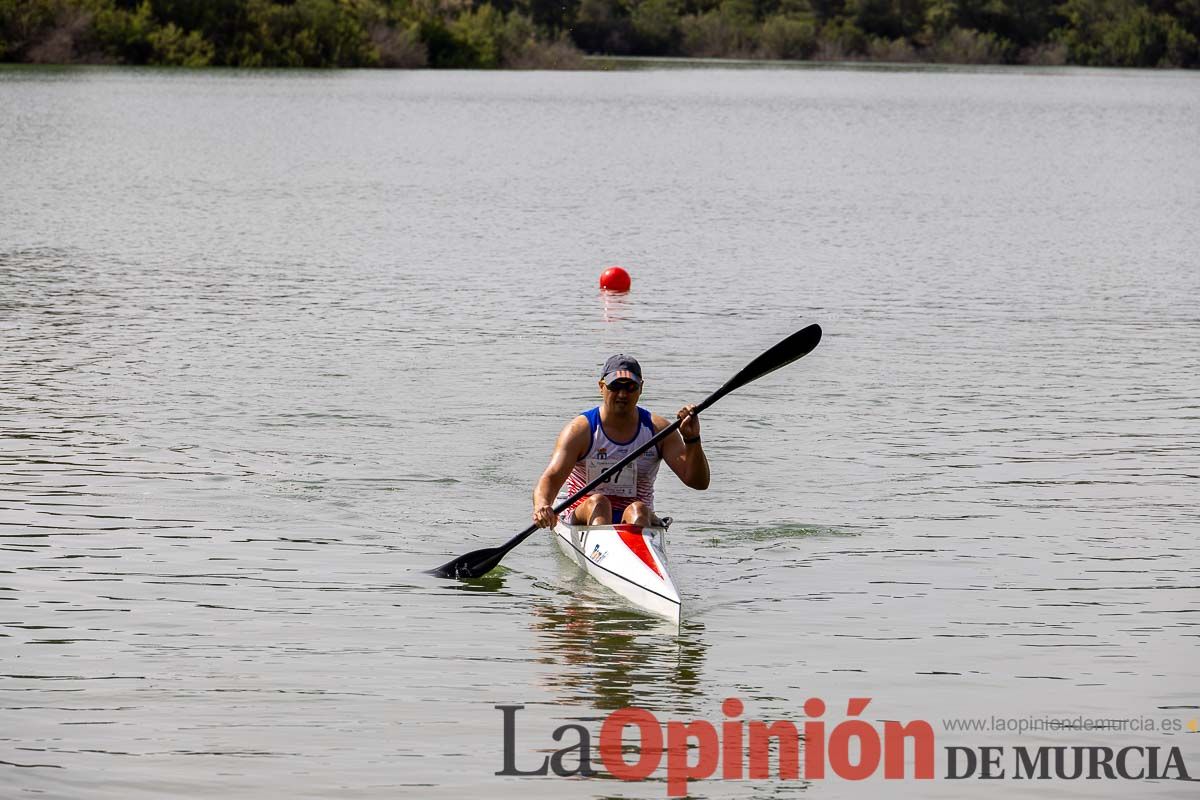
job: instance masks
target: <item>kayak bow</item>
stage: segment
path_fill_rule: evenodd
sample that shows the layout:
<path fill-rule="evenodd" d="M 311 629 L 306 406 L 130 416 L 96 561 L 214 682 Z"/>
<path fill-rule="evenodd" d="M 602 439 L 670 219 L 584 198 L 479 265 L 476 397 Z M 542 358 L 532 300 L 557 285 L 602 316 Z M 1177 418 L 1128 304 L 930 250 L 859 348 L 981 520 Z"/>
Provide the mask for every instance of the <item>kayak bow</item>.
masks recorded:
<path fill-rule="evenodd" d="M 660 528 L 623 524 L 600 526 L 568 525 L 560 521 L 554 528 L 555 538 L 563 552 L 597 581 L 643 610 L 678 624 L 680 620 L 681 604 L 680 596 L 668 570 L 666 555 L 666 532 L 671 520 L 665 517 Z"/>

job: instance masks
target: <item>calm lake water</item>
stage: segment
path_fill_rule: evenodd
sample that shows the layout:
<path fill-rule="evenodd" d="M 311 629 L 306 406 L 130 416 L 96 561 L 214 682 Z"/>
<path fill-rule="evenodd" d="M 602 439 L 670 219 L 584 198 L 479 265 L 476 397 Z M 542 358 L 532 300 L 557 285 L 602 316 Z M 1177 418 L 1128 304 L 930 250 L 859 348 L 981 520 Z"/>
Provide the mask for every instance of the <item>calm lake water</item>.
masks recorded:
<path fill-rule="evenodd" d="M 575 73 L 221 72 L 3 69 L 0 76 L 0 788 L 4 798 L 413 797 L 665 797 L 665 770 L 648 782 L 502 777 L 502 704 L 521 704 L 516 755 L 523 770 L 557 747 L 552 730 L 578 720 L 595 735 L 610 710 L 636 704 L 665 719 L 722 721 L 721 700 L 741 697 L 747 719 L 804 721 L 803 701 L 822 697 L 832 729 L 851 697 L 872 697 L 864 719 L 931 722 L 942 775 L 945 746 L 1175 745 L 1200 776 L 1200 740 L 1185 724 L 1200 715 L 1200 139 L 1200 73 L 1048 71 L 663 70 Z M 686 604 L 678 632 L 638 614 L 578 575 L 545 534 L 529 540 L 486 580 L 456 583 L 421 573 L 457 554 L 501 543 L 528 524 L 530 491 L 563 422 L 594 403 L 598 366 L 615 350 L 637 354 L 647 372 L 644 404 L 665 415 L 708 394 L 767 346 L 813 320 L 827 332 L 814 354 L 717 403 L 702 419 L 714 486 L 696 494 L 663 471 L 658 508 L 675 516 L 670 555 Z M 1195 797 L 1195 783 L 1106 781 L 846 781 L 704 781 L 691 790 L 703 797 Z M 1152 719 L 1183 731 L 947 732 L 943 719 L 988 718 Z M 602 298 L 595 280 L 613 262 L 633 273 L 629 296 Z"/>

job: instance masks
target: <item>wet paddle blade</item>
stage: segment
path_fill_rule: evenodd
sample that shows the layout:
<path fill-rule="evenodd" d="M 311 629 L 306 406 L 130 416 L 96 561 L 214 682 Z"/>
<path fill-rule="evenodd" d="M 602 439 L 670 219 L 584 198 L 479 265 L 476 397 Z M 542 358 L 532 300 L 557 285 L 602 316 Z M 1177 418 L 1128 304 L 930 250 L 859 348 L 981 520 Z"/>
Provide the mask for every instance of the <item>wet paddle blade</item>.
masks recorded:
<path fill-rule="evenodd" d="M 823 333 L 820 325 L 814 323 L 789 336 L 757 357 L 702 403 L 700 409 L 706 408 L 727 394 L 791 363 L 808 354 L 819 344 Z"/>
<path fill-rule="evenodd" d="M 459 557 L 437 568 L 425 571 L 429 574 L 445 578 L 474 578 L 483 576 L 497 565 L 506 553 L 509 548 L 500 547 L 498 548 L 487 548 L 475 551 Z"/>

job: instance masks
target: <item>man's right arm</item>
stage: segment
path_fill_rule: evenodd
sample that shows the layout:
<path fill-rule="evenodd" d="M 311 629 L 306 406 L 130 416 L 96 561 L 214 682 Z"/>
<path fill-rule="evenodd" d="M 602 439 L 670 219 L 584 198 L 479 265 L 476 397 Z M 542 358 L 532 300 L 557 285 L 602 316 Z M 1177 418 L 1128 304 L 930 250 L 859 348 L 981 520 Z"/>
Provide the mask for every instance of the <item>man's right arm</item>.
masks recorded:
<path fill-rule="evenodd" d="M 551 527 L 557 523 L 559 517 L 553 511 L 552 507 L 557 494 L 577 462 L 584 454 L 590 438 L 589 425 L 586 418 L 581 416 L 575 418 L 565 426 L 559 435 L 549 464 L 539 480 L 533 492 L 533 521 L 540 527 Z"/>

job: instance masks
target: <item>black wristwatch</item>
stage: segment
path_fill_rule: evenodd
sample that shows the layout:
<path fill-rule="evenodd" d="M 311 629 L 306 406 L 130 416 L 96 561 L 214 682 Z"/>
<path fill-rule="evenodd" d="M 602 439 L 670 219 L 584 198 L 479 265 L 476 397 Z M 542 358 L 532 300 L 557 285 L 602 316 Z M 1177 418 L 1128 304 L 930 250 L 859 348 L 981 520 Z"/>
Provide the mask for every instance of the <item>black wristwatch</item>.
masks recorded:
<path fill-rule="evenodd" d="M 684 436 L 683 440 L 685 444 L 689 444 L 698 443 L 701 441 L 701 436 L 697 435 L 697 436 L 689 438 Z"/>

